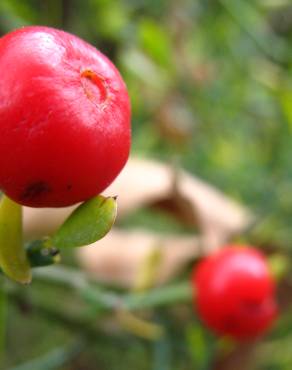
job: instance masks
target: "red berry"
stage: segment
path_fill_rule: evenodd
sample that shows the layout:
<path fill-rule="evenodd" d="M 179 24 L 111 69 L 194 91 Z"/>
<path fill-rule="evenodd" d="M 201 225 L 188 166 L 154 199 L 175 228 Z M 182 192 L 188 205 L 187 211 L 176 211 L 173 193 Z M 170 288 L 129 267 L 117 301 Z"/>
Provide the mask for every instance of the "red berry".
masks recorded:
<path fill-rule="evenodd" d="M 194 271 L 193 278 L 194 295 L 197 307 L 198 314 L 208 327 L 220 335 L 227 335 L 239 340 L 250 339 L 258 336 L 266 331 L 270 327 L 277 315 L 277 305 L 275 299 L 275 285 L 266 261 L 264 255 L 257 250 L 252 248 L 245 248 L 234 246 L 229 246 L 203 260 Z"/>
<path fill-rule="evenodd" d="M 58 207 L 70 205 L 90 198 L 104 190 L 116 177 L 127 161 L 130 145 L 130 105 L 126 87 L 119 73 L 112 63 L 99 51 L 78 37 L 56 29 L 33 26 L 20 29 L 10 33 L 0 39 L 0 68 L 2 72 L 0 83 L 0 189 L 16 202 L 33 207 Z"/>

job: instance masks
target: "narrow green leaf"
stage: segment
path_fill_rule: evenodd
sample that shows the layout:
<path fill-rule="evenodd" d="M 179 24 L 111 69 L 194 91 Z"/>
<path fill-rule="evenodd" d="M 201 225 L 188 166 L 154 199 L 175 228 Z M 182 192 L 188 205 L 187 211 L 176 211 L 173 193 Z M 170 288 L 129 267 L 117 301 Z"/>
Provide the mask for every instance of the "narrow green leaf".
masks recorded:
<path fill-rule="evenodd" d="M 252 4 L 253 3 L 242 0 L 233 1 L 225 0 L 219 0 L 222 5 L 233 18 L 236 22 L 255 43 L 264 54 L 279 63 L 286 63 L 289 59 L 291 57 L 286 54 L 289 49 L 284 38 L 276 35 L 276 33 L 270 32 L 265 19 L 257 7 Z"/>
<path fill-rule="evenodd" d="M 123 307 L 129 310 L 144 308 L 144 309 L 167 305 L 168 304 L 173 304 L 179 302 L 188 302 L 192 300 L 192 289 L 189 281 L 185 282 L 182 282 L 168 286 L 163 287 L 159 287 L 142 293 L 128 294 L 123 297 Z"/>
<path fill-rule="evenodd" d="M 31 280 L 31 270 L 23 244 L 22 221 L 22 207 L 18 204 L 8 198 L 7 196 L 3 195 L 0 202 L 0 267 L 5 274 L 13 280 L 22 283 L 29 283 Z"/>
<path fill-rule="evenodd" d="M 171 350 L 171 346 L 170 339 L 167 335 L 167 334 L 153 342 L 153 365 L 152 369 L 155 370 L 169 370 L 173 368 L 172 365 L 173 355 Z"/>
<path fill-rule="evenodd" d="M 171 69 L 172 63 L 173 58 L 172 51 L 171 39 L 166 29 L 161 25 L 155 22 L 150 19 L 144 19 L 139 25 L 139 29 L 138 31 L 141 44 L 144 49 L 153 59 L 156 62 L 163 67 Z"/>
<path fill-rule="evenodd" d="M 202 327 L 196 323 L 192 323 L 187 327 L 186 332 L 186 337 L 187 347 L 190 354 L 192 358 L 195 368 L 202 369 L 206 369 L 208 361 L 208 358 L 210 354 L 210 348 L 208 348 L 208 342 Z"/>
<path fill-rule="evenodd" d="M 7 318 L 7 296 L 5 291 L 4 291 L 1 286 L 0 293 L 0 362 L 1 362 L 5 353 L 6 340 Z"/>
<path fill-rule="evenodd" d="M 99 195 L 80 205 L 59 228 L 53 237 L 52 240 L 53 245 L 59 248 L 64 247 L 78 247 L 91 244 L 104 237 L 110 230 L 115 220 L 117 211 L 117 203 L 115 197 L 106 197 Z"/>
<path fill-rule="evenodd" d="M 19 365 L 8 370 L 51 370 L 63 368 L 64 365 L 70 361 L 82 351 L 86 345 L 84 341 L 76 340 L 76 341 L 66 346 L 60 347 L 55 349 L 48 353 L 44 355 L 34 359 L 24 364 Z"/>

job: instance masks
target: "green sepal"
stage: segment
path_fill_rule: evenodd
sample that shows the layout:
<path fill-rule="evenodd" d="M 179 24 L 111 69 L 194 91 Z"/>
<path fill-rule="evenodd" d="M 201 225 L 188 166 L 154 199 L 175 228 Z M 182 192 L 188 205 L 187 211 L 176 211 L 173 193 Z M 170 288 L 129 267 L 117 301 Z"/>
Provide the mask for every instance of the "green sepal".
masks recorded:
<path fill-rule="evenodd" d="M 58 248 L 67 247 L 79 247 L 94 243 L 104 237 L 110 230 L 115 220 L 117 212 L 117 203 L 115 197 L 106 197 L 99 195 L 85 202 L 72 212 L 72 213 L 52 237 L 52 245 Z"/>

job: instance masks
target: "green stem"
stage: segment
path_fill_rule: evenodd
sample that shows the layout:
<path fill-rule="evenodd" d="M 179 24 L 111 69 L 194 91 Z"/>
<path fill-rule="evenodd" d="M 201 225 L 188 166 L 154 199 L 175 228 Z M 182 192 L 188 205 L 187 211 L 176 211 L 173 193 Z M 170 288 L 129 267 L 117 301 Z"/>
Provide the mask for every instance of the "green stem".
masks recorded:
<path fill-rule="evenodd" d="M 179 282 L 181 283 L 174 284 L 167 286 L 152 289 L 146 292 L 141 293 L 129 294 L 123 297 L 123 306 L 128 310 L 132 310 L 148 308 L 152 308 L 160 306 L 168 305 L 172 303 L 183 302 L 187 302 L 191 300 L 192 296 L 191 286 L 189 282 Z"/>

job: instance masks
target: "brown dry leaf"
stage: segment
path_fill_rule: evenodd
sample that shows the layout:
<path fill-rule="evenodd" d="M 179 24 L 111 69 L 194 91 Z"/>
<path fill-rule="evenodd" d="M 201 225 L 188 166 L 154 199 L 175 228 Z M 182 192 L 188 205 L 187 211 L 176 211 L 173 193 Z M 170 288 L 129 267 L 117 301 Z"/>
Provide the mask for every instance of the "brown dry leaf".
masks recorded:
<path fill-rule="evenodd" d="M 143 230 L 125 231 L 114 229 L 101 241 L 93 245 L 78 249 L 76 253 L 80 263 L 91 275 L 101 281 L 108 282 L 124 286 L 134 287 L 145 260 L 146 260 L 158 249 L 161 254 L 161 258 L 159 267 L 156 278 L 157 284 L 164 283 L 179 272 L 185 264 L 199 255 L 199 239 L 194 236 L 161 235 Z"/>
<path fill-rule="evenodd" d="M 156 162 L 135 160 L 131 158 L 122 172 L 114 182 L 105 192 L 106 195 L 118 195 L 118 218 L 121 218 L 130 212 L 135 209 L 156 201 L 168 195 L 171 190 L 172 171 L 170 167 L 163 165 L 155 165 Z M 44 235 L 51 235 L 77 205 L 76 206 L 63 208 L 36 208 L 24 207 L 24 231 L 26 239 L 37 238 Z"/>
<path fill-rule="evenodd" d="M 186 264 L 200 254 L 206 254 L 227 242 L 232 235 L 239 233 L 247 227 L 251 221 L 251 215 L 247 210 L 225 196 L 213 187 L 182 170 L 177 171 L 172 166 L 149 160 L 132 158 L 113 184 L 106 190 L 105 195 L 118 195 L 118 219 L 141 207 L 150 206 L 163 207 L 166 211 L 171 212 L 182 222 L 199 230 L 199 237 L 190 237 L 175 235 L 162 235 L 141 230 L 125 231 L 112 230 L 109 235 L 94 245 L 78 250 L 77 255 L 83 267 L 99 279 L 128 286 L 134 286 L 144 262 L 154 249 L 160 248 L 161 252 L 161 264 L 157 278 L 157 283 L 162 283 L 174 276 L 184 268 Z M 38 238 L 44 235 L 50 235 L 65 219 L 74 207 L 58 209 L 35 209 L 24 207 L 24 230 L 26 239 Z"/>
<path fill-rule="evenodd" d="M 176 202 L 181 204 L 185 212 L 189 214 L 188 223 L 192 225 L 198 225 L 200 229 L 205 252 L 208 253 L 214 249 L 218 248 L 223 243 L 227 241 L 232 236 L 244 230 L 249 225 L 252 220 L 251 214 L 246 209 L 225 196 L 213 187 L 183 171 L 176 182 L 174 191 L 176 195 Z"/>
<path fill-rule="evenodd" d="M 176 171 L 172 166 L 149 160 L 133 158 L 129 161 L 127 166 L 115 182 L 107 189 L 106 194 L 119 194 L 119 211 L 118 215 L 120 218 L 137 208 L 153 204 L 160 204 L 166 200 L 171 208 L 182 221 L 192 226 L 198 226 L 202 233 L 205 243 L 206 253 L 215 248 L 225 240 L 229 239 L 232 235 L 240 232 L 246 228 L 252 220 L 251 215 L 248 210 L 238 204 L 227 197 L 210 185 L 182 170 Z"/>
<path fill-rule="evenodd" d="M 23 222 L 24 236 L 25 240 L 31 240 L 41 238 L 44 236 L 51 235 L 64 221 L 77 205 L 73 207 L 57 208 L 37 208 L 23 207 Z"/>
<path fill-rule="evenodd" d="M 175 174 L 173 167 L 155 161 L 132 158 L 112 185 L 105 191 L 105 195 L 118 195 L 118 203 L 119 207 L 118 218 L 121 218 L 138 208 L 160 202 L 167 199 L 175 204 L 178 215 L 183 217 L 183 221 L 195 226 L 199 224 L 203 232 L 223 234 L 228 235 L 239 232 L 247 226 L 251 220 L 249 212 L 244 208 L 235 203 L 211 186 L 184 171 L 180 171 Z M 64 220 L 76 206 L 57 209 L 44 208 L 39 209 L 24 207 L 24 228 L 26 238 L 32 238 L 51 234 Z"/>

